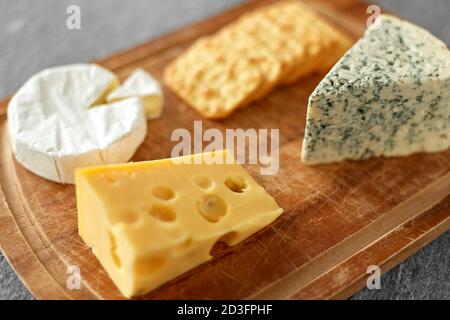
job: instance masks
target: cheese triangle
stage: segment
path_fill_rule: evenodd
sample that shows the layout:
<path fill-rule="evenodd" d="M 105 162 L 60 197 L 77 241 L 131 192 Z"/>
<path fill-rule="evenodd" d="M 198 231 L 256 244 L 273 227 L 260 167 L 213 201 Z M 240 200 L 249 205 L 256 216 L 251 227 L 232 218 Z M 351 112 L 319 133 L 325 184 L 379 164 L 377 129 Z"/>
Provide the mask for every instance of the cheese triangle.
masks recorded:
<path fill-rule="evenodd" d="M 134 71 L 125 81 L 125 82 L 107 96 L 108 102 L 114 102 L 133 97 L 139 98 L 143 105 L 148 119 L 155 119 L 160 117 L 163 107 L 163 95 L 158 82 L 148 73 L 144 70 L 139 68 Z"/>
<path fill-rule="evenodd" d="M 349 159 L 358 160 L 376 156 L 403 156 L 419 152 L 436 152 L 448 148 L 450 143 L 450 52 L 445 44 L 426 31 L 410 23 L 388 15 L 382 15 L 368 29 L 365 34 L 335 66 L 321 82 L 310 97 L 308 107 L 306 130 L 302 149 L 302 161 L 308 164 L 316 164 L 333 162 Z"/>

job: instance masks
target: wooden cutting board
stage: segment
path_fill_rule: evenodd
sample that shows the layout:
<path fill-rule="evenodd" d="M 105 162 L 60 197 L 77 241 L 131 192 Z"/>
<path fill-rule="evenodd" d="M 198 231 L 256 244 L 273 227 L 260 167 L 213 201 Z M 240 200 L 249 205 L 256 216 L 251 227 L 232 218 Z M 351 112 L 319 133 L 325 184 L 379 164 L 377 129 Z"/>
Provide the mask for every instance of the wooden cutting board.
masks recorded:
<path fill-rule="evenodd" d="M 162 118 L 149 123 L 148 137 L 132 160 L 137 161 L 169 157 L 174 143 L 169 140 L 172 130 L 183 127 L 193 131 L 193 120 L 203 120 L 203 128 L 280 128 L 280 170 L 276 176 L 260 176 L 257 167 L 246 167 L 286 211 L 276 222 L 235 247 L 217 245 L 212 252 L 215 258 L 146 295 L 145 299 L 230 299 L 253 298 L 276 299 L 311 299 L 346 298 L 365 285 L 368 265 L 378 265 L 384 273 L 450 228 L 450 151 L 429 155 L 421 155 L 392 159 L 379 158 L 366 161 L 309 167 L 300 163 L 300 147 L 304 132 L 307 98 L 323 76 L 319 75 L 293 85 L 278 89 L 263 100 L 237 112 L 223 122 L 204 120 L 165 88 L 166 102 Z M 37 298 L 54 299 L 118 299 L 122 297 L 96 259 L 77 234 L 75 187 L 47 181 L 29 172 L 15 162 L 7 139 L 6 100 L 0 103 L 0 244 L 4 255 L 29 289 Z M 137 67 L 143 67 L 160 79 L 163 67 L 198 37 L 212 32 L 246 12 L 273 1 L 251 1 L 205 21 L 98 62 L 117 73 L 122 79 Z M 355 0 L 307 1 L 317 11 L 356 39 L 364 32 L 367 18 L 367 5 Z M 81 290 L 69 290 L 66 285 L 68 266 L 80 266 L 82 281 Z"/>

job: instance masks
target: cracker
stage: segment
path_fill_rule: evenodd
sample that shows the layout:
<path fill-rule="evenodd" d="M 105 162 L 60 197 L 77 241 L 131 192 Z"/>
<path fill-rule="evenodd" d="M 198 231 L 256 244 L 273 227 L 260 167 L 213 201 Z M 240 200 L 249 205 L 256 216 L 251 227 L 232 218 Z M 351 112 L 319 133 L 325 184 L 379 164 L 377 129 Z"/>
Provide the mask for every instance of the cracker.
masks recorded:
<path fill-rule="evenodd" d="M 293 38 L 300 39 L 305 47 L 305 56 L 293 70 L 283 79 L 282 84 L 288 84 L 294 82 L 315 72 L 330 69 L 352 44 L 347 37 L 335 30 L 335 28 L 313 12 L 309 10 L 303 5 L 293 2 L 278 6 L 272 13 L 275 19 L 278 19 L 278 23 L 288 25 L 292 30 L 292 34 Z"/>
<path fill-rule="evenodd" d="M 304 5 L 297 1 L 282 1 L 244 15 L 212 36 L 200 39 L 166 68 L 163 81 L 186 102 L 203 115 L 210 118 L 224 118 L 236 109 L 263 97 L 279 84 L 287 84 L 318 71 L 324 71 L 331 67 L 350 46 L 350 41 Z"/>
<path fill-rule="evenodd" d="M 257 91 L 249 97 L 249 103 L 263 97 L 277 85 L 281 75 L 282 68 L 282 64 L 278 58 L 273 54 L 271 50 L 251 36 L 236 29 L 231 28 L 229 29 L 225 29 L 214 37 L 215 42 L 217 47 L 219 47 L 223 50 L 235 55 L 236 59 L 248 58 L 254 68 L 258 69 L 262 75 L 263 81 Z"/>
<path fill-rule="evenodd" d="M 287 73 L 295 66 L 296 61 L 300 61 L 304 54 L 304 48 L 300 43 L 293 41 L 288 31 L 284 30 L 281 26 L 274 23 L 263 9 L 243 17 L 234 28 L 241 30 L 241 32 L 246 33 L 264 45 L 280 61 L 282 68 L 280 79 L 284 78 Z"/>
<path fill-rule="evenodd" d="M 199 112 L 205 117 L 217 119 L 226 117 L 234 110 L 244 103 L 245 103 L 249 96 L 258 89 L 263 80 L 260 71 L 254 67 L 250 59 L 245 58 L 237 59 L 233 54 L 209 49 L 211 39 L 202 39 L 202 41 L 198 42 L 169 66 L 165 70 L 164 78 L 167 85 L 174 91 L 188 104 Z"/>

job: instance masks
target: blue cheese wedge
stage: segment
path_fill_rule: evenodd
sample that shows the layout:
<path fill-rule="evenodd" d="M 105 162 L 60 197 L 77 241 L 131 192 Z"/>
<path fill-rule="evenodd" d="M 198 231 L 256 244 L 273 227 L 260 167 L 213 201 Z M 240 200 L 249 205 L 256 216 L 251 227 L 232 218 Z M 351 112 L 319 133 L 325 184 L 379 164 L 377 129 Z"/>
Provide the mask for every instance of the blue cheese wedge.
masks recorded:
<path fill-rule="evenodd" d="M 426 31 L 410 23 L 388 15 L 382 15 L 368 29 L 365 34 L 335 66 L 321 82 L 310 97 L 309 101 L 306 128 L 302 149 L 302 161 L 307 164 L 315 164 L 335 162 L 347 159 L 358 160 L 376 156 L 404 156 L 419 152 L 437 152 L 448 148 L 450 144 L 450 52 L 445 44 Z"/>

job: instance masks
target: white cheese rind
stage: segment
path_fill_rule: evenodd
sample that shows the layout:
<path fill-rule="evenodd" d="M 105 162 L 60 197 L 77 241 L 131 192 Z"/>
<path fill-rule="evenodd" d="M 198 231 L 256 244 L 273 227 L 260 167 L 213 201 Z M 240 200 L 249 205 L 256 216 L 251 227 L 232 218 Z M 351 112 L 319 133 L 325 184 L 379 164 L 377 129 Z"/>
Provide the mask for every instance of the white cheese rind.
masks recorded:
<path fill-rule="evenodd" d="M 148 73 L 144 70 L 139 68 L 134 71 L 124 82 L 123 84 L 109 94 L 107 98 L 108 102 L 112 102 L 133 97 L 140 98 L 145 108 L 148 119 L 154 119 L 159 118 L 162 112 L 164 100 L 162 92 L 159 83 Z"/>
<path fill-rule="evenodd" d="M 376 156 L 404 156 L 419 152 L 435 152 L 447 149 L 450 145 L 450 53 L 445 44 L 426 31 L 412 24 L 390 16 L 382 15 L 366 32 L 363 38 L 342 58 L 322 81 L 310 97 L 309 101 L 306 127 L 302 150 L 302 161 L 308 164 L 316 164 L 333 162 L 349 159 L 358 160 Z"/>
<path fill-rule="evenodd" d="M 146 136 L 147 124 L 143 108 L 138 99 L 128 99 L 112 104 L 91 106 L 104 100 L 106 92 L 117 85 L 118 81 L 114 74 L 96 65 L 90 64 L 78 64 L 44 70 L 31 78 L 23 85 L 12 99 L 8 107 L 8 123 L 12 149 L 18 162 L 33 173 L 50 180 L 62 183 L 74 183 L 74 170 L 81 167 L 129 161 Z"/>

